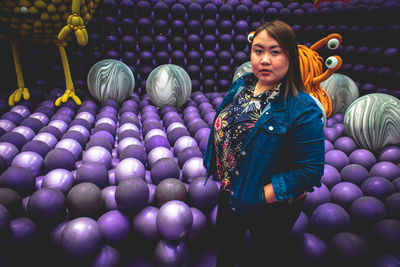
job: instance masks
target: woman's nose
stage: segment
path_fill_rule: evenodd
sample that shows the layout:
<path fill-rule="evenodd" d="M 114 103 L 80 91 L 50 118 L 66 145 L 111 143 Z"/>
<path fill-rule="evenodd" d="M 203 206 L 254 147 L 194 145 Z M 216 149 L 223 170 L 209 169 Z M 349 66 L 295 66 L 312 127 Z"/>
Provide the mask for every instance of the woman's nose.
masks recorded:
<path fill-rule="evenodd" d="M 270 64 L 270 58 L 268 54 L 266 53 L 262 56 L 261 63 L 262 64 Z"/>

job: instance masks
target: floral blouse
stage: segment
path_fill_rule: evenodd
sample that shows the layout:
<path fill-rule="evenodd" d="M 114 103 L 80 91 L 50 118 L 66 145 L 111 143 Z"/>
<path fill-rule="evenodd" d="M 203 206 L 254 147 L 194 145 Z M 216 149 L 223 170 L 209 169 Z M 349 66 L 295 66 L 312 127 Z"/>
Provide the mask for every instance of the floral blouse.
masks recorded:
<path fill-rule="evenodd" d="M 221 181 L 221 189 L 228 189 L 238 157 L 246 137 L 258 119 L 269 100 L 274 99 L 279 93 L 280 84 L 276 87 L 254 97 L 253 93 L 255 88 L 256 80 L 249 80 L 236 98 L 221 111 L 215 121 L 214 126 L 214 143 L 216 154 L 216 163 L 218 176 Z"/>

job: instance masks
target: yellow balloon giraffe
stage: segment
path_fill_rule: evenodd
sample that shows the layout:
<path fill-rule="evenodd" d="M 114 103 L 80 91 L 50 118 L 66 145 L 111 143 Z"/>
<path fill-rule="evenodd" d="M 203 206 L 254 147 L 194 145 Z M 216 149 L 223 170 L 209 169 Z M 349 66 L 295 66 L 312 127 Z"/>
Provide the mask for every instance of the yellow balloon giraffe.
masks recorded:
<path fill-rule="evenodd" d="M 66 88 L 65 93 L 54 102 L 56 106 L 66 102 L 69 98 L 73 99 L 77 105 L 81 105 L 81 101 L 77 95 L 76 97 L 65 49 L 66 44 L 72 37 L 74 32 L 79 45 L 86 46 L 88 41 L 88 36 L 85 26 L 90 20 L 96 8 L 101 0 L 0 0 L 0 39 L 8 40 L 12 46 L 12 50 L 17 79 L 18 89 L 13 92 L 9 98 L 9 105 L 13 106 L 22 99 L 28 100 L 30 97 L 29 90 L 25 86 L 20 59 L 17 47 L 21 44 L 40 45 L 44 45 L 52 43 L 58 48 L 65 76 Z"/>

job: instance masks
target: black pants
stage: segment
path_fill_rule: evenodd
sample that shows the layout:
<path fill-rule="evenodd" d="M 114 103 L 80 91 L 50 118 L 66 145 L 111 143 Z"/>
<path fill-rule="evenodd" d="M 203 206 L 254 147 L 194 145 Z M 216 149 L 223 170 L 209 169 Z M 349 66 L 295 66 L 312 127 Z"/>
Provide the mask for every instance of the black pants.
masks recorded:
<path fill-rule="evenodd" d="M 305 200 L 305 196 L 291 204 L 286 201 L 267 204 L 256 214 L 243 216 L 233 213 L 229 205 L 229 192 L 221 191 L 219 197 L 217 217 L 216 225 L 217 229 L 217 267 L 240 266 L 242 267 L 265 266 L 277 267 L 294 266 L 290 264 L 296 259 L 296 251 L 289 237 L 290 231 L 301 211 Z M 247 230 L 250 230 L 252 245 L 250 251 L 250 255 L 244 253 L 245 249 L 244 244 L 244 236 Z"/>

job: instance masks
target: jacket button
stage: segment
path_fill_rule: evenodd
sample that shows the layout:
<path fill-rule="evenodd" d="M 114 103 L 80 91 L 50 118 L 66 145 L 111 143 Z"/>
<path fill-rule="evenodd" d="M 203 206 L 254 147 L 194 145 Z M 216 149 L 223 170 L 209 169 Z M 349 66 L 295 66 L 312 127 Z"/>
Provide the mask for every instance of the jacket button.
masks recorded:
<path fill-rule="evenodd" d="M 266 115 L 270 114 L 268 113 L 270 112 L 266 112 Z"/>
<path fill-rule="evenodd" d="M 235 208 L 232 208 L 232 211 L 235 212 Z"/>
<path fill-rule="evenodd" d="M 273 126 L 269 126 L 269 128 L 268 129 L 272 131 L 273 129 L 274 131 L 274 127 Z"/>
<path fill-rule="evenodd" d="M 239 171 L 235 171 L 235 175 L 239 175 Z"/>
<path fill-rule="evenodd" d="M 233 197 L 234 193 L 232 190 L 230 193 Z"/>
<path fill-rule="evenodd" d="M 241 153 L 242 156 L 245 156 L 246 154 L 245 150 L 244 152 L 243 150 Z"/>

